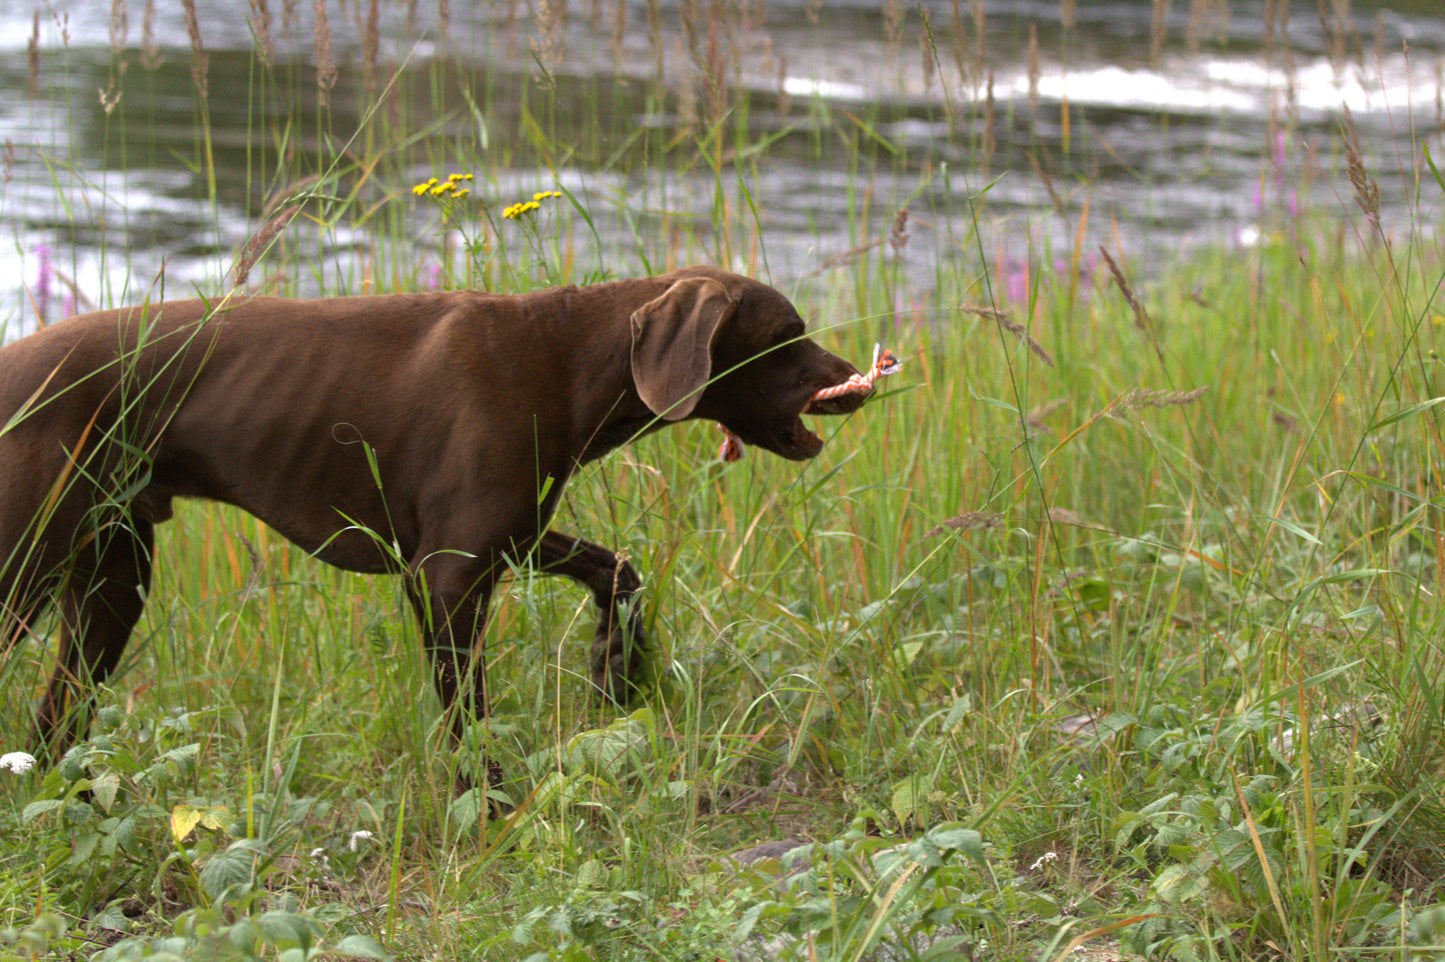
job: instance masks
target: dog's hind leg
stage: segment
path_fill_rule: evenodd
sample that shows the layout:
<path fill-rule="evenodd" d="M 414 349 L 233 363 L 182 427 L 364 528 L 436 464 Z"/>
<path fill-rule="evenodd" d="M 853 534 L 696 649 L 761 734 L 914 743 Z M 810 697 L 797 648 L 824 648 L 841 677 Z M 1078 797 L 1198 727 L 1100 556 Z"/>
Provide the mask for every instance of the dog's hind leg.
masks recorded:
<path fill-rule="evenodd" d="M 59 659 L 36 717 L 36 747 L 57 759 L 80 735 L 88 718 L 89 703 L 95 686 L 105 680 L 119 661 L 127 641 L 141 613 L 149 587 L 153 558 L 153 525 L 150 521 L 129 520 L 103 526 L 88 543 L 77 548 L 75 559 L 58 595 L 61 622 Z"/>
<path fill-rule="evenodd" d="M 600 616 L 591 652 L 591 677 L 595 687 L 616 705 L 625 706 L 641 688 L 640 678 L 646 647 L 639 608 L 631 603 L 641 586 L 640 578 L 628 562 L 601 546 L 554 531 L 547 531 L 536 547 L 536 566 L 540 572 L 565 576 L 580 583 L 592 592 Z"/>

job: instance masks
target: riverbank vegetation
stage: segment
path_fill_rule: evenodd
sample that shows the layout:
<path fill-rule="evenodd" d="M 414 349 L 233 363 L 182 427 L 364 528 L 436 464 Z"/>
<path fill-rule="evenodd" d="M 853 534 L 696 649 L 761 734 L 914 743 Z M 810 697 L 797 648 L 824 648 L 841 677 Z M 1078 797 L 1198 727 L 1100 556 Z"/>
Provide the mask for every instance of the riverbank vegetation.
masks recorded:
<path fill-rule="evenodd" d="M 1261 150 L 1260 215 L 1240 242 L 1201 247 L 1146 273 L 1141 249 L 1082 240 L 1110 232 L 1081 187 L 1051 211 L 1073 241 L 1014 254 L 988 207 L 1001 166 L 988 152 L 991 100 L 947 101 L 934 116 L 969 166 L 898 148 L 886 122 L 813 97 L 790 107 L 786 131 L 749 123 L 760 97 L 736 68 L 742 12 L 683 38 L 695 83 L 642 75 L 628 101 L 659 121 L 617 141 L 592 119 L 612 94 L 572 82 L 543 12 L 530 79 L 505 99 L 445 55 L 395 66 L 364 43 L 329 76 L 330 51 L 278 56 L 256 4 L 248 96 L 224 102 L 206 79 L 203 33 L 184 63 L 198 132 L 187 162 L 214 203 L 216 156 L 245 132 L 250 236 L 233 245 L 210 290 L 328 293 L 474 286 L 509 292 L 708 260 L 769 279 L 795 299 L 819 342 L 862 365 L 881 339 L 906 365 L 858 415 L 822 423 L 825 453 L 803 466 L 757 453 L 726 467 L 705 424 L 662 431 L 583 471 L 569 486 L 557 524 L 626 551 L 640 572 L 658 682 L 631 715 L 590 701 L 583 663 L 592 632 L 590 599 L 568 585 L 519 573 L 495 604 L 488 642 L 494 713 L 466 745 L 502 761 L 512 814 L 488 821 L 475 797 L 453 798 L 450 755 L 398 583 L 326 569 L 247 517 L 214 505 L 185 505 L 161 531 L 153 599 L 86 742 L 54 770 L 0 771 L 0 959 L 108 958 L 697 959 L 1418 958 L 1445 952 L 1445 537 L 1441 501 L 1445 266 L 1436 239 L 1442 181 L 1422 132 L 1410 158 L 1373 156 L 1344 113 L 1327 157 L 1284 179 L 1290 113 Z M 758 172 L 776 151 L 839 151 L 851 158 L 849 245 L 810 271 L 773 271 Z M 25 748 L 27 716 L 51 662 L 51 626 L 4 655 L 0 753 Z M 902 9 L 915 62 L 940 83 L 971 84 L 968 3 L 946 24 Z M 945 209 L 916 202 L 939 179 L 972 177 L 969 204 Z M 1380 164 L 1415 183 L 1414 196 L 1381 203 Z M 877 196 L 876 171 L 917 184 L 913 196 Z M 143 297 L 153 279 L 135 276 L 94 299 Z M 331 111 L 342 90 L 362 104 L 347 127 Z M 131 123 L 122 94 L 110 129 L 119 144 Z M 701 188 L 711 200 L 705 218 L 680 212 Z"/>

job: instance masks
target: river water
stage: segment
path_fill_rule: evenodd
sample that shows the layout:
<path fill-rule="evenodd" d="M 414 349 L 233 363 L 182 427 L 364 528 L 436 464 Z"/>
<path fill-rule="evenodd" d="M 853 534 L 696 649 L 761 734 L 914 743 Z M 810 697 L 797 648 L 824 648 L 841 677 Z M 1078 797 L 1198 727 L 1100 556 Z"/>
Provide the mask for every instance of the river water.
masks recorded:
<path fill-rule="evenodd" d="M 1433 243 L 1441 192 L 1423 159 L 1440 154 L 1445 76 L 1445 5 L 1432 0 L 1171 0 L 926 0 L 922 4 L 836 0 L 573 1 L 548 31 L 526 4 L 379 3 L 373 30 L 366 2 L 325 0 L 333 56 L 339 70 L 324 125 L 315 119 L 316 3 L 273 0 L 266 28 L 258 27 L 256 0 L 209 0 L 196 22 L 205 54 L 215 188 L 209 188 L 199 130 L 192 41 L 179 0 L 117 6 L 56 0 L 39 9 L 7 3 L 0 11 L 0 137 L 5 143 L 0 203 L 0 332 L 8 339 L 74 309 L 140 299 L 164 276 L 164 294 L 220 292 L 238 252 L 265 218 L 266 194 L 309 169 L 294 156 L 357 156 L 369 82 L 397 73 L 411 92 L 462 78 L 483 104 L 443 91 L 407 115 L 437 143 L 479 141 L 477 186 L 498 206 L 560 184 L 591 213 L 578 267 L 622 273 L 662 266 L 655 239 L 681 224 L 702 246 L 690 254 L 789 281 L 825 270 L 843 253 L 886 237 L 895 209 L 909 206 L 909 246 L 897 256 L 922 276 L 952 258 L 989 265 L 1003 299 L 1019 278 L 1105 244 L 1144 277 L 1203 244 L 1251 245 L 1312 216 L 1358 231 L 1361 214 L 1344 170 L 1346 110 L 1368 175 L 1380 186 L 1380 222 L 1385 231 Z M 712 64 L 730 87 L 719 101 L 747 108 L 730 116 L 725 174 L 659 157 L 658 147 L 717 113 L 698 64 Z M 288 279 L 302 295 L 344 286 L 380 223 L 347 218 L 327 232 L 308 271 Z M 435 210 L 413 203 L 401 233 L 415 236 L 418 261 L 437 256 Z M 290 104 L 255 95 L 259 36 L 278 75 L 294 78 Z M 749 239 L 715 223 L 720 204 L 757 228 Z M 403 180 L 437 172 L 421 140 Z M 526 122 L 545 112 L 550 146 L 533 149 Z M 747 145 L 764 142 L 754 164 Z M 747 140 L 731 132 L 743 117 Z"/>

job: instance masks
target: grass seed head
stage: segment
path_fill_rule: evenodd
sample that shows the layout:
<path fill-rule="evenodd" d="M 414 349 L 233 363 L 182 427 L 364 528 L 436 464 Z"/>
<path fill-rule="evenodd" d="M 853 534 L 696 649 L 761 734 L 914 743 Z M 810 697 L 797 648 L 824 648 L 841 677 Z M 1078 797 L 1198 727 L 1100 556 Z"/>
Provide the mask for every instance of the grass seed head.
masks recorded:
<path fill-rule="evenodd" d="M 1173 391 L 1136 388 L 1120 396 L 1108 408 L 1116 413 L 1137 409 L 1187 405 L 1199 399 L 1209 390 L 1208 386 L 1204 386 L 1185 391 Z"/>
<path fill-rule="evenodd" d="M 275 239 L 285 228 L 300 210 L 300 205 L 292 205 L 285 208 L 266 222 L 252 237 L 244 247 L 234 270 L 234 286 L 239 287 L 244 286 L 251 270 Z"/>
<path fill-rule="evenodd" d="M 196 9 L 195 0 L 182 0 L 182 4 L 187 33 L 190 40 L 193 56 L 191 69 L 193 81 L 202 100 L 208 99 L 208 85 L 209 59 L 201 37 Z"/>
<path fill-rule="evenodd" d="M 334 62 L 331 33 L 327 16 L 325 0 L 314 0 L 315 23 L 314 36 L 316 71 L 318 94 L 318 105 L 322 110 L 328 109 L 330 92 L 337 79 L 337 69 Z"/>
<path fill-rule="evenodd" d="M 948 519 L 926 532 L 924 537 L 934 537 L 948 530 L 995 529 L 1001 527 L 1003 523 L 1003 515 L 996 512 L 978 510 L 963 512 Z"/>

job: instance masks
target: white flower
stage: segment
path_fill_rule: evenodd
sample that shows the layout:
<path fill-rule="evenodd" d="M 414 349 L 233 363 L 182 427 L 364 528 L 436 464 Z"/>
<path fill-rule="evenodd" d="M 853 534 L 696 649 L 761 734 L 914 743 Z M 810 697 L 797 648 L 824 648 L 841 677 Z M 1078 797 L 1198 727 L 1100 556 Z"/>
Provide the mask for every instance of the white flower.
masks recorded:
<path fill-rule="evenodd" d="M 0 756 L 0 770 L 7 769 L 16 774 L 24 773 L 34 766 L 36 759 L 27 752 L 12 752 Z"/>
<path fill-rule="evenodd" d="M 1058 856 L 1057 852 L 1053 851 L 1048 851 L 1039 857 L 1030 867 L 1030 871 L 1038 871 L 1041 867 L 1047 863 L 1057 860 Z"/>
<path fill-rule="evenodd" d="M 348 842 L 348 847 L 350 851 L 355 852 L 359 850 L 361 841 L 368 840 L 374 837 L 372 832 L 365 830 L 360 830 L 350 834 Z"/>

